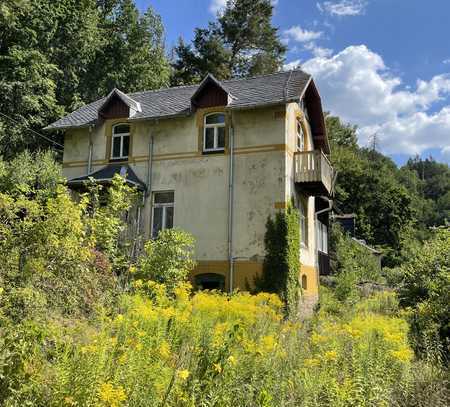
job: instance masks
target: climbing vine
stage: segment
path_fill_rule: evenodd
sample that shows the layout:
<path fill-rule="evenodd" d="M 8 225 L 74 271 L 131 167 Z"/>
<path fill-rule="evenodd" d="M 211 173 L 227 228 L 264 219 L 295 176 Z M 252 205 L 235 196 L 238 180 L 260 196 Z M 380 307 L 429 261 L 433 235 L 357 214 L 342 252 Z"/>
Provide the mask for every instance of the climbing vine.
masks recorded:
<path fill-rule="evenodd" d="M 297 314 L 300 289 L 299 279 L 300 261 L 299 257 L 300 247 L 300 239 L 299 216 L 298 210 L 290 203 L 285 211 L 277 212 L 274 218 L 269 216 L 266 225 L 265 242 L 265 257 L 262 275 L 256 283 L 259 290 L 276 293 L 281 297 L 285 304 L 286 315 L 291 318 Z"/>

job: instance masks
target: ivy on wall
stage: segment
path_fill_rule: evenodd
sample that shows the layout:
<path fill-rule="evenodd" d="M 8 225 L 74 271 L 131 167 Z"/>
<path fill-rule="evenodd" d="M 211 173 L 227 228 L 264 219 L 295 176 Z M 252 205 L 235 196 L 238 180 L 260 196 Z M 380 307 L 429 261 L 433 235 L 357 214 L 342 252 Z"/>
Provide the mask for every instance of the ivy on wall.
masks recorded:
<path fill-rule="evenodd" d="M 300 239 L 299 216 L 298 210 L 290 203 L 286 209 L 277 213 L 273 219 L 270 215 L 266 223 L 265 244 L 265 256 L 262 275 L 256 282 L 257 288 L 263 291 L 277 293 L 285 304 L 286 315 L 290 318 L 297 316 L 300 291 L 299 275 L 300 265 L 299 252 L 300 254 Z"/>

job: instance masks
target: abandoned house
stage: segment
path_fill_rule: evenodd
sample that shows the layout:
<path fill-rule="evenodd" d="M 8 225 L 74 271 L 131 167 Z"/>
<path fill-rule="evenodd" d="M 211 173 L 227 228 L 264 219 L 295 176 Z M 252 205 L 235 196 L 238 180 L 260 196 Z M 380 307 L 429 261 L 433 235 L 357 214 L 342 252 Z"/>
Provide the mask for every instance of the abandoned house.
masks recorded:
<path fill-rule="evenodd" d="M 314 304 L 318 296 L 319 265 L 327 254 L 328 239 L 327 230 L 333 179 L 333 170 L 326 155 L 330 154 L 319 93 L 311 76 L 298 69 L 258 77 L 219 81 L 209 74 L 200 84 L 126 94 L 116 88 L 106 97 L 83 107 L 45 128 L 64 131 L 63 171 L 70 187 L 82 184 L 89 176 L 106 185 L 117 172 L 126 175 L 127 182 L 143 191 L 145 198 L 140 217 L 140 230 L 148 237 L 156 237 L 161 229 L 176 227 L 188 231 L 195 237 L 197 266 L 191 278 L 195 286 L 228 290 L 235 288 L 245 289 L 253 285 L 255 275 L 261 273 L 264 259 L 264 239 L 267 218 L 286 207 L 287 203 L 293 201 L 300 211 L 301 247 L 301 268 L 299 275 L 305 299 Z"/>

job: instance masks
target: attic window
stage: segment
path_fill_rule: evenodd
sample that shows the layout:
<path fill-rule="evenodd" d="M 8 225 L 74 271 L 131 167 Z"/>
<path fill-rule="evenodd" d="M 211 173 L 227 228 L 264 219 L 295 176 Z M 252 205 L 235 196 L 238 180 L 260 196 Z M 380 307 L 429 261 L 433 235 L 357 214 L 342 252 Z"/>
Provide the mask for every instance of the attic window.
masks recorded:
<path fill-rule="evenodd" d="M 225 145 L 225 115 L 222 113 L 212 113 L 205 116 L 204 121 L 204 135 L 203 152 L 217 152 L 224 151 Z"/>
<path fill-rule="evenodd" d="M 129 153 L 130 141 L 130 126 L 126 124 L 118 124 L 113 127 L 112 132 L 112 138 L 111 159 L 124 159 L 128 158 Z"/>

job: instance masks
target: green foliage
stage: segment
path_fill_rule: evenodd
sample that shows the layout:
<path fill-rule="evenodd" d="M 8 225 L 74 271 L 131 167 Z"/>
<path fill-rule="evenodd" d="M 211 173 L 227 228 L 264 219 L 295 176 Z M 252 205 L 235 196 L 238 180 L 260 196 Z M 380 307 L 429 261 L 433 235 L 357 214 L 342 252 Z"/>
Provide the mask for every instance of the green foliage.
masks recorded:
<path fill-rule="evenodd" d="M 188 233 L 181 230 L 173 229 L 167 229 L 160 232 L 157 238 L 146 242 L 144 248 L 144 252 L 139 260 L 137 278 L 154 281 L 165 284 L 168 289 L 172 292 L 174 288 L 183 282 L 187 281 L 189 274 L 195 267 L 195 261 L 193 260 L 194 238 Z"/>
<path fill-rule="evenodd" d="M 369 250 L 344 233 L 339 225 L 335 224 L 331 227 L 330 246 L 331 267 L 336 278 L 335 296 L 341 301 L 356 301 L 358 298 L 357 284 L 365 282 L 381 282 L 382 280 L 379 259 L 372 254 Z"/>
<path fill-rule="evenodd" d="M 409 312 L 414 342 L 417 350 L 426 354 L 430 344 L 432 344 L 436 336 L 440 338 L 441 343 L 447 353 L 450 349 L 450 304 L 448 300 L 448 295 L 450 291 L 450 228 L 443 228 L 435 231 L 434 236 L 428 241 L 406 262 L 394 271 L 399 289 L 400 302 Z"/>
<path fill-rule="evenodd" d="M 0 113 L 9 116 L 13 121 L 0 114 L 0 155 L 9 159 L 25 149 L 34 149 L 52 145 L 27 129 L 39 130 L 64 114 L 86 103 L 104 96 L 115 86 L 126 92 L 157 88 L 167 84 L 169 77 L 169 65 L 164 53 L 163 27 L 159 18 L 150 7 L 144 15 L 140 15 L 132 0 L 114 0 L 102 3 L 94 0 L 61 0 L 56 2 L 51 0 L 25 0 L 19 1 L 5 0 L 0 7 L 0 91 L 2 95 L 0 102 Z"/>
<path fill-rule="evenodd" d="M 293 319 L 298 313 L 298 306 L 300 291 L 299 279 L 300 263 L 300 238 L 299 217 L 298 210 L 293 207 L 293 205 L 289 205 L 285 212 L 277 212 L 274 219 L 269 217 L 266 224 L 266 232 L 264 241 L 265 245 L 265 256 L 261 278 L 256 280 L 256 285 L 259 290 L 276 293 L 283 299 L 286 309 L 286 314 Z"/>
<path fill-rule="evenodd" d="M 400 171 L 390 159 L 375 151 L 357 147 L 355 143 L 355 129 L 347 125 L 343 125 L 336 117 L 327 116 L 327 131 L 334 147 L 331 157 L 333 166 L 338 173 L 335 199 L 337 207 L 345 213 L 353 213 L 357 215 L 356 232 L 356 237 L 367 241 L 369 245 L 382 247 L 384 251 L 383 264 L 390 266 L 397 265 L 402 261 L 401 252 L 406 237 L 417 220 L 417 215 L 421 207 L 417 197 L 402 181 Z"/>
<path fill-rule="evenodd" d="M 278 36 L 278 29 L 273 27 L 271 22 L 273 11 L 273 6 L 270 0 L 229 0 L 222 14 L 218 16 L 217 21 L 211 22 L 206 29 L 195 28 L 193 42 L 187 45 L 181 38 L 174 50 L 175 58 L 172 64 L 174 70 L 172 80 L 173 84 L 186 84 L 195 83 L 202 79 L 207 73 L 211 73 L 219 80 L 235 77 L 245 77 L 276 72 L 282 67 L 286 48 L 281 42 Z"/>
<path fill-rule="evenodd" d="M 88 227 L 90 237 L 95 248 L 106 256 L 113 270 L 116 274 L 120 274 L 128 268 L 130 250 L 129 243 L 124 235 L 127 225 L 125 214 L 132 209 L 132 206 L 137 204 L 137 194 L 132 188 L 127 185 L 122 177 L 117 174 L 113 177 L 111 186 L 106 191 L 106 199 L 101 200 L 100 195 L 102 187 L 95 184 L 92 179 L 89 191 L 83 198 L 89 201 L 90 216 L 85 219 Z"/>

